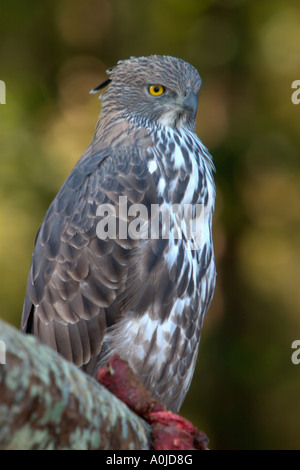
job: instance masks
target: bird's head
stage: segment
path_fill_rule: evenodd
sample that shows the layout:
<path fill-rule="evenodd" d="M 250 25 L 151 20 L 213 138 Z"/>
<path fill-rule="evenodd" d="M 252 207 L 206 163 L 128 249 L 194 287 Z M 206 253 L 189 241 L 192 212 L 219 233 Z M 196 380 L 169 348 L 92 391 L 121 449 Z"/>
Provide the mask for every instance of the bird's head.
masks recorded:
<path fill-rule="evenodd" d="M 127 60 L 120 61 L 117 65 L 108 71 L 109 78 L 91 92 L 95 93 L 107 87 L 101 96 L 102 102 L 101 114 L 126 117 L 135 120 L 141 124 L 145 123 L 146 125 L 157 124 L 178 128 L 184 126 L 194 130 L 198 103 L 198 94 L 201 84 L 201 79 L 197 70 L 187 62 L 174 57 L 154 55 L 147 57 L 131 58 Z"/>

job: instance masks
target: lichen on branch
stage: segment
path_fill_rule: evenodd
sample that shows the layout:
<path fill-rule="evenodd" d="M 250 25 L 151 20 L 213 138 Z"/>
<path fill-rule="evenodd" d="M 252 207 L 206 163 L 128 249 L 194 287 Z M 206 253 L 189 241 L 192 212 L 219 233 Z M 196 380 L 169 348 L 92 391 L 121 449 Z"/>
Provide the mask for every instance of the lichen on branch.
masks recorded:
<path fill-rule="evenodd" d="M 94 379 L 85 374 L 75 366 L 65 360 L 54 351 L 41 343 L 35 338 L 21 333 L 11 326 L 0 320 L 0 339 L 5 345 L 5 364 L 0 364 L 0 449 L 149 449 L 150 427 L 119 400 Z"/>

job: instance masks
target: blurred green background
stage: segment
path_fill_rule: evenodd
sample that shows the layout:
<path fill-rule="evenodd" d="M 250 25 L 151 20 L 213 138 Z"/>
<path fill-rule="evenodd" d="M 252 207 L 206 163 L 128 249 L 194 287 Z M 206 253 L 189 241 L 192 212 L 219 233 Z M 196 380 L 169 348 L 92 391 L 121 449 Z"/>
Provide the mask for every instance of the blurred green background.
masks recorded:
<path fill-rule="evenodd" d="M 0 316 L 18 327 L 35 234 L 51 201 L 92 137 L 100 107 L 99 99 L 87 92 L 104 79 L 106 69 L 131 55 L 168 54 L 183 58 L 198 68 L 203 80 L 199 101 L 197 132 L 214 157 L 216 168 L 217 199 L 214 223 L 214 236 L 218 276 L 215 298 L 205 321 L 196 373 L 181 413 L 209 435 L 211 449 L 300 449 L 300 367 L 291 363 L 292 341 L 300 338 L 300 107 L 291 102 L 292 82 L 300 79 L 300 0 L 151 0 L 69 0 L 19 1 L 0 0 L 0 79 L 6 83 L 6 104 L 0 104 Z"/>

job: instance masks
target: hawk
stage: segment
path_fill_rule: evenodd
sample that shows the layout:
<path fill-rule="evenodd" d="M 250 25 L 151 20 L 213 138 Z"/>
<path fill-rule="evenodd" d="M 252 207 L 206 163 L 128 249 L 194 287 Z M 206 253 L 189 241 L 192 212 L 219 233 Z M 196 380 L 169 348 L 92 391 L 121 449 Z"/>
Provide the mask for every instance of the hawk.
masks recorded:
<path fill-rule="evenodd" d="M 195 123 L 201 79 L 196 69 L 181 59 L 168 56 L 154 55 L 123 60 L 107 71 L 108 78 L 92 91 L 101 92 L 101 111 L 92 142 L 77 163 L 50 206 L 36 237 L 23 309 L 21 327 L 22 331 L 34 335 L 92 376 L 115 353 L 127 361 L 136 375 L 153 397 L 163 403 L 169 410 L 177 413 L 186 395 L 194 372 L 203 321 L 212 299 L 215 285 L 215 267 L 212 234 L 212 220 L 215 201 L 214 168 L 210 154 L 195 133 Z M 200 231 L 196 246 L 192 246 L 188 231 L 189 223 L 173 209 L 185 206 L 191 207 L 194 215 L 196 205 L 202 207 Z M 136 231 L 135 236 L 120 236 L 121 224 L 135 221 Z M 152 207 L 158 214 L 156 228 L 150 231 Z M 109 222 L 115 222 L 114 236 L 107 236 Z M 168 223 L 163 220 L 161 207 L 169 213 Z M 147 209 L 139 212 L 140 217 L 133 217 L 135 207 Z M 100 234 L 103 222 L 107 222 L 106 235 Z M 113 207 L 116 211 L 108 218 L 109 208 Z"/>

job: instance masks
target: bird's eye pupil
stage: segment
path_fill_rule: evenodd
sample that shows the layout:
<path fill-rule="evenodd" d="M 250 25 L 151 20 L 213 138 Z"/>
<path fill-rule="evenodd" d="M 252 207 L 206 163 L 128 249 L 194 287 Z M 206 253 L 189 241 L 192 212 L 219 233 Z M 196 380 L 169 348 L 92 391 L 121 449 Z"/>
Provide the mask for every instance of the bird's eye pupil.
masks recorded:
<path fill-rule="evenodd" d="M 156 84 L 154 85 L 150 85 L 148 88 L 150 94 L 154 96 L 158 96 L 164 93 L 165 89 L 165 87 L 161 85 Z"/>

